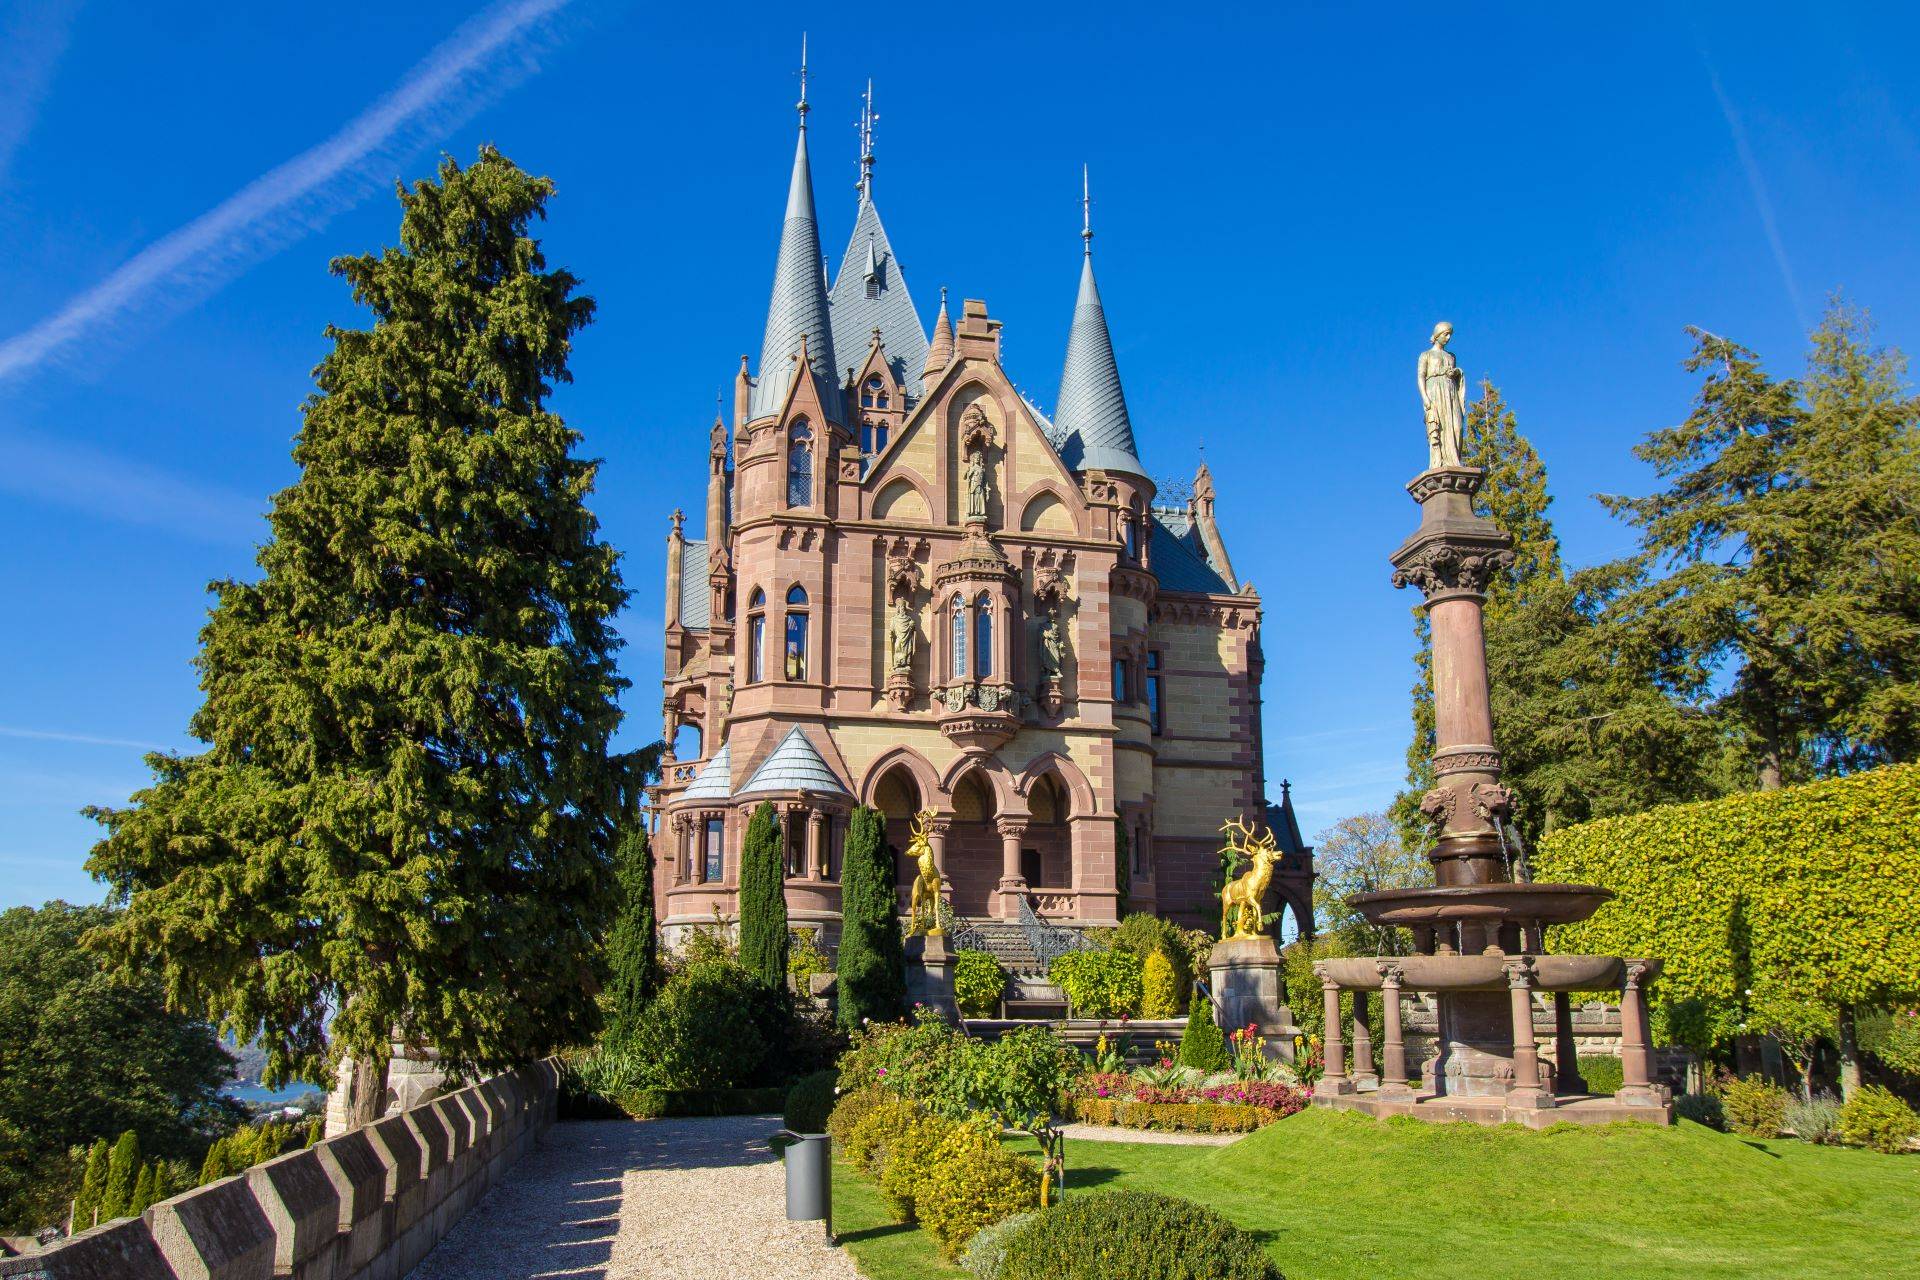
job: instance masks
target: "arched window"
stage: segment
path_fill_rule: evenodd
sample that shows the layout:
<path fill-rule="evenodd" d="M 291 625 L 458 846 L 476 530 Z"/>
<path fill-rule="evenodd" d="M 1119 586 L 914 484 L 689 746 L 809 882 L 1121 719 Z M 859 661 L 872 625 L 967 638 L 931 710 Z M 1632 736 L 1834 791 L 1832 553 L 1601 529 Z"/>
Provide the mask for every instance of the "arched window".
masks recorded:
<path fill-rule="evenodd" d="M 954 679 L 965 679 L 968 669 L 966 657 L 967 643 L 967 621 L 965 603 L 962 596 L 956 593 L 951 600 L 951 635 L 952 651 L 951 672 Z"/>
<path fill-rule="evenodd" d="M 805 681 L 807 677 L 808 630 L 809 614 L 807 610 L 808 596 L 804 589 L 796 583 L 786 595 L 787 607 L 785 627 L 785 675 L 789 681 Z"/>
<path fill-rule="evenodd" d="M 875 375 L 870 377 L 864 385 L 861 398 L 862 408 L 887 408 L 888 399 L 885 393 L 885 384 L 880 376 Z"/>
<path fill-rule="evenodd" d="M 975 678 L 983 680 L 992 676 L 993 622 L 990 594 L 982 592 L 975 602 L 974 633 L 974 664 Z"/>
<path fill-rule="evenodd" d="M 756 588 L 750 598 L 749 609 L 747 649 L 747 679 L 749 683 L 757 683 L 763 679 L 763 664 L 765 629 L 765 595 L 763 590 Z"/>
<path fill-rule="evenodd" d="M 799 419 L 792 425 L 789 435 L 788 470 L 788 507 L 803 508 L 811 505 L 813 472 L 812 445 L 812 434 L 806 419 Z"/>

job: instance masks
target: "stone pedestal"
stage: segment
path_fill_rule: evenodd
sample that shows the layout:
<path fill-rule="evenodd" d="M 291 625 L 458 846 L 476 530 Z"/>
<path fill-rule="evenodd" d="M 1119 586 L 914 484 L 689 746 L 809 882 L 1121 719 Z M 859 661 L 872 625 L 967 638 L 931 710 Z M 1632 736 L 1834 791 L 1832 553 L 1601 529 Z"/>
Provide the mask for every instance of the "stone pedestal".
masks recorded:
<path fill-rule="evenodd" d="M 1214 944 L 1208 964 L 1216 1021 L 1228 1035 L 1251 1024 L 1267 1039 L 1269 1054 L 1291 1062 L 1293 1055 L 1292 1038 L 1296 1032 L 1286 995 L 1277 948 L 1270 936 L 1245 939 L 1228 939 Z"/>
<path fill-rule="evenodd" d="M 909 1004 L 919 1004 L 938 1009 L 949 1018 L 957 1018 L 958 1014 L 954 990 L 954 967 L 956 954 L 946 937 L 937 935 L 908 938 L 905 942 L 906 974 L 906 993 Z"/>

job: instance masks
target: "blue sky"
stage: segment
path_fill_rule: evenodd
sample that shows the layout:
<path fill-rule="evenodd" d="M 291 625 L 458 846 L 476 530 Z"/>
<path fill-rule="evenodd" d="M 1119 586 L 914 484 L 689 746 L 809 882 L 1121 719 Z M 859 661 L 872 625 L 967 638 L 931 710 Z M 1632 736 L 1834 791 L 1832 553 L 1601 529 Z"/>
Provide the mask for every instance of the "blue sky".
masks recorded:
<path fill-rule="evenodd" d="M 389 184 L 489 142 L 558 183 L 545 243 L 601 303 L 558 405 L 605 463 L 595 504 L 636 595 L 623 624 L 634 741 L 657 732 L 660 590 L 667 512 L 700 510 L 707 422 L 741 352 L 758 350 L 791 149 L 800 26 L 810 29 L 815 170 L 825 243 L 836 261 L 852 225 L 857 96 L 871 74 L 880 112 L 876 197 L 922 313 L 942 287 L 990 302 L 1014 376 L 1045 406 L 1054 400 L 1077 272 L 1080 163 L 1091 165 L 1099 273 L 1143 457 L 1159 477 L 1189 477 L 1204 443 L 1234 564 L 1266 601 L 1266 738 L 1271 786 L 1291 777 L 1308 832 L 1389 800 L 1402 772 L 1412 624 L 1384 559 L 1415 521 L 1401 486 L 1424 461 L 1412 366 L 1434 320 L 1452 318 L 1463 367 L 1500 383 L 1548 464 L 1569 556 L 1590 563 L 1630 545 L 1590 495 L 1649 487 L 1630 445 L 1687 412 L 1686 324 L 1737 336 L 1790 373 L 1831 289 L 1872 308 L 1888 343 L 1920 347 L 1920 111 L 1910 66 L 1920 15 L 1897 6 L 1340 6 L 1260 8 L 901 6 L 839 10 L 524 0 L 497 5 L 162 6 L 78 0 L 0 5 L 0 446 L 0 671 L 0 905 L 99 895 L 80 867 L 94 833 L 79 806 L 120 801 L 143 780 L 142 750 L 180 747 L 198 697 L 191 663 L 210 579 L 249 573 L 266 497 L 295 478 L 287 453 L 328 323 L 362 323 L 327 259 L 392 243 L 398 223 Z"/>

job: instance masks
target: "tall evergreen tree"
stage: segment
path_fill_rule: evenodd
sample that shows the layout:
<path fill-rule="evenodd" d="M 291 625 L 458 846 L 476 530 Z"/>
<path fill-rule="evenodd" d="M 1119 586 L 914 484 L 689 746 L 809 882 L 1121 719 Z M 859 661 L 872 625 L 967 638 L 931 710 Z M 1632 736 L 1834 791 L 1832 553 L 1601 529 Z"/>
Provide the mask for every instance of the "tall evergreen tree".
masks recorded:
<path fill-rule="evenodd" d="M 837 1018 L 841 1027 L 851 1032 L 870 1020 L 890 1021 L 900 1016 L 904 1002 L 904 945 L 901 931 L 893 854 L 887 848 L 883 814 L 868 806 L 858 806 L 850 819 L 842 859 L 842 929 L 836 964 Z"/>
<path fill-rule="evenodd" d="M 433 1045 L 452 1070 L 484 1071 L 531 1059 L 596 1028 L 592 973 L 611 904 L 609 736 L 619 720 L 612 617 L 625 601 L 616 559 L 586 505 L 597 465 L 574 456 L 580 438 L 547 405 L 554 384 L 567 381 L 571 340 L 595 309 L 570 272 L 549 269 L 528 224 L 543 215 L 554 188 L 486 146 L 468 169 L 444 159 L 436 179 L 401 190 L 400 247 L 332 263 L 374 319 L 370 329 L 332 328 L 293 454 L 301 476 L 274 499 L 257 581 L 220 581 L 197 661 L 205 703 L 190 723 L 205 752 L 149 757 L 156 779 L 125 808 L 95 813 L 109 830 L 88 864 L 129 906 L 94 942 L 126 969 L 157 968 L 173 1004 L 216 1020 L 243 1041 L 259 1036 L 268 1053 L 267 1079 L 322 1078 L 331 1039 L 362 1064 L 359 1119 L 377 1109 L 391 1036 Z"/>
<path fill-rule="evenodd" d="M 96 1140 L 89 1149 L 74 1209 L 74 1224 L 76 1231 L 93 1225 L 104 1196 L 110 1159 L 110 1145 L 104 1137 Z"/>
<path fill-rule="evenodd" d="M 157 1164 L 150 1161 L 142 1164 L 137 1175 L 134 1188 L 126 1211 L 128 1216 L 139 1216 L 158 1199 L 156 1184 Z"/>
<path fill-rule="evenodd" d="M 102 1190 L 98 1216 L 102 1222 L 129 1215 L 137 1183 L 138 1173 L 142 1163 L 138 1135 L 131 1130 L 123 1132 L 112 1147 L 107 1174 Z"/>
<path fill-rule="evenodd" d="M 637 1028 L 639 1021 L 658 988 L 659 978 L 652 859 L 648 834 L 638 811 L 632 814 L 616 850 L 616 873 L 620 896 L 618 913 L 606 946 L 611 1000 L 607 1040 L 613 1045 L 626 1045 Z"/>
<path fill-rule="evenodd" d="M 785 991 L 788 956 L 788 928 L 784 889 L 784 856 L 780 830 L 771 803 L 762 803 L 755 811 L 745 835 L 739 875 L 739 951 L 741 963 L 767 985 L 779 991 Z"/>

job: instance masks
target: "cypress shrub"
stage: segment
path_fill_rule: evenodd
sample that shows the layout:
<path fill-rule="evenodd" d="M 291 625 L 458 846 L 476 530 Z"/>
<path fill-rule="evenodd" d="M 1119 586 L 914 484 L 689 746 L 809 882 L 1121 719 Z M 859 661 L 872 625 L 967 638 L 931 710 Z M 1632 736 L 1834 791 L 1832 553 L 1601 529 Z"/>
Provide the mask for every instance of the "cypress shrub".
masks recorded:
<path fill-rule="evenodd" d="M 852 815 L 844 846 L 842 874 L 842 931 L 836 967 L 837 1014 L 840 1025 L 848 1031 L 856 1030 L 867 1021 L 892 1021 L 899 1016 L 905 1001 L 903 940 L 900 927 L 893 860 L 886 847 L 883 815 L 869 806 L 859 806 Z"/>
<path fill-rule="evenodd" d="M 1180 985 L 1172 962 L 1165 949 L 1156 948 L 1147 957 L 1143 971 L 1143 992 L 1141 1004 L 1141 1016 L 1146 1019 L 1170 1019 L 1178 1016 Z"/>
<path fill-rule="evenodd" d="M 619 912 L 608 939 L 607 950 L 612 1002 L 607 1042 L 615 1047 L 629 1045 L 644 1011 L 658 989 L 659 977 L 651 853 L 647 831 L 637 815 L 633 815 L 617 846 L 615 872 L 621 895 Z"/>
<path fill-rule="evenodd" d="M 104 1221 L 127 1216 L 133 1199 L 141 1161 L 139 1140 L 135 1132 L 129 1130 L 122 1133 L 112 1148 L 99 1210 L 100 1221 Z"/>
<path fill-rule="evenodd" d="M 155 1165 L 150 1162 L 141 1164 L 135 1183 L 134 1190 L 127 1208 L 127 1216 L 138 1216 L 161 1197 L 157 1195 Z"/>
<path fill-rule="evenodd" d="M 95 1215 L 103 1201 L 110 1160 L 110 1147 L 105 1138 L 96 1140 L 89 1150 L 74 1211 L 76 1229 L 82 1229 L 93 1224 Z"/>
<path fill-rule="evenodd" d="M 739 875 L 739 945 L 741 965 L 770 988 L 784 991 L 787 977 L 788 929 L 784 890 L 784 870 L 779 827 L 771 803 L 762 803 L 756 810 L 746 831 Z"/>
<path fill-rule="evenodd" d="M 1179 1059 L 1181 1065 L 1210 1073 L 1227 1069 L 1230 1059 L 1224 1035 L 1215 1022 L 1211 1000 L 1197 998 L 1189 1012 L 1188 1020 L 1180 1042 Z"/>

